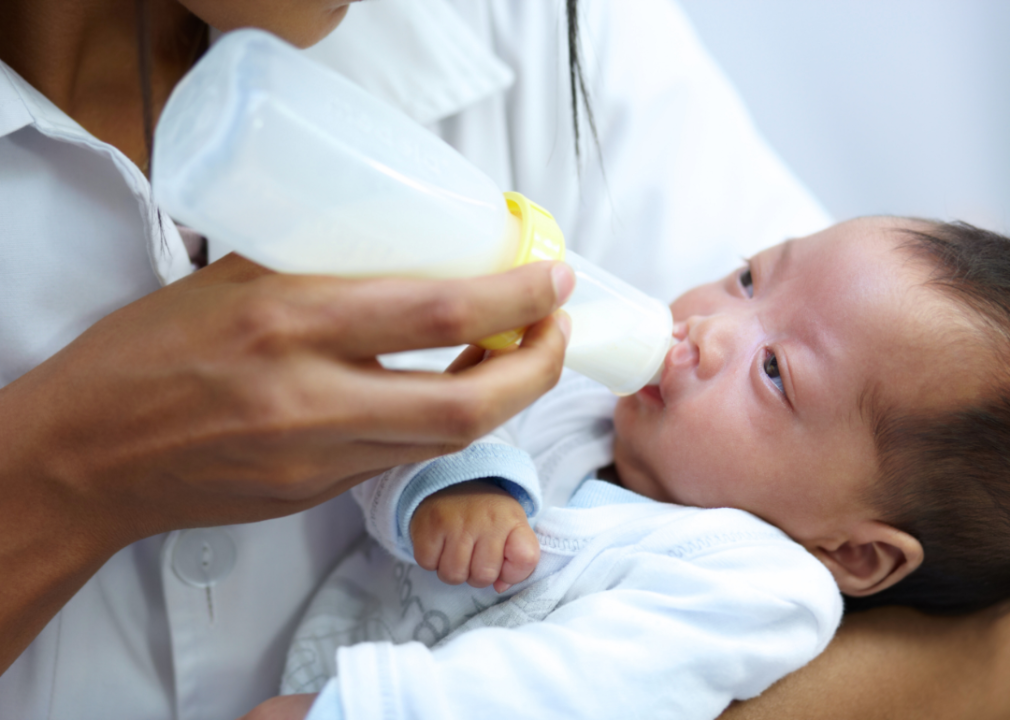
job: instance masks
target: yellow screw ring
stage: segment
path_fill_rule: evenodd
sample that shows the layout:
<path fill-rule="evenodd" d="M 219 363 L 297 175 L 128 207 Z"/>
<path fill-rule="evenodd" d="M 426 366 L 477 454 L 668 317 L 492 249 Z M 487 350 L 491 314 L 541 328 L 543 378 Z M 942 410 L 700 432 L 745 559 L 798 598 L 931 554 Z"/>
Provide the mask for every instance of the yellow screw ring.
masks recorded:
<path fill-rule="evenodd" d="M 563 260 L 565 255 L 565 243 L 563 234 L 554 218 L 550 213 L 521 194 L 514 192 L 504 193 L 508 210 L 521 221 L 519 250 L 513 263 L 509 269 L 540 260 Z M 525 328 L 521 328 L 500 333 L 480 341 L 477 345 L 489 350 L 497 350 L 511 346 L 522 338 Z"/>

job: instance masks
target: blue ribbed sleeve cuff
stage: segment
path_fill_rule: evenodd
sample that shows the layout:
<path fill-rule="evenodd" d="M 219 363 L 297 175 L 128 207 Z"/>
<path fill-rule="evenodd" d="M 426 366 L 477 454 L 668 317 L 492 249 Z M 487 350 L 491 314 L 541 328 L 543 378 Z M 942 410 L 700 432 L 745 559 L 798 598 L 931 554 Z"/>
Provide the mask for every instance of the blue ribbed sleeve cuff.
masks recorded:
<path fill-rule="evenodd" d="M 398 546 L 409 556 L 414 555 L 409 530 L 410 521 L 417 508 L 425 498 L 444 488 L 467 481 L 483 479 L 496 484 L 515 498 L 523 508 L 528 518 L 538 513 L 541 505 L 538 477 L 532 460 L 526 452 L 507 444 L 495 443 L 477 443 L 458 453 L 440 458 L 432 462 L 414 477 L 404 490 L 397 505 Z"/>

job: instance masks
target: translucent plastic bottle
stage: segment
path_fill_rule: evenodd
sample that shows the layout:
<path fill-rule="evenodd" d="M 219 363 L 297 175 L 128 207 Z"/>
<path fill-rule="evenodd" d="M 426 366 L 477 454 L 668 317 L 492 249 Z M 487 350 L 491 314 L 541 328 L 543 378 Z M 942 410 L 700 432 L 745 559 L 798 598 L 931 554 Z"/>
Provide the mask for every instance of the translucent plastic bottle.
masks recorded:
<path fill-rule="evenodd" d="M 376 276 L 461 277 L 500 272 L 537 259 L 564 259 L 576 270 L 577 288 L 565 306 L 574 324 L 565 364 L 621 394 L 633 393 L 654 379 L 672 342 L 672 318 L 666 306 L 570 252 L 551 214 L 517 193 L 506 193 L 444 142 L 395 109 L 271 35 L 257 30 L 240 30 L 219 40 L 174 90 L 157 126 L 151 178 L 156 200 L 175 219 L 275 271 L 362 277 Z M 495 348 L 515 341 L 522 331 L 489 338 L 484 345 Z"/>

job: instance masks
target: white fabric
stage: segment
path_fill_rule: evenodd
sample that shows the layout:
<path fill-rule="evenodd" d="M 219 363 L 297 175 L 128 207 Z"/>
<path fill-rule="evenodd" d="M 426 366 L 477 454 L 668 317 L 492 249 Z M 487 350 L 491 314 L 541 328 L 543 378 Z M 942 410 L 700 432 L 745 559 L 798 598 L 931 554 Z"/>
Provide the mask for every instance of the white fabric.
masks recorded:
<path fill-rule="evenodd" d="M 284 692 L 318 691 L 335 671 L 340 700 L 324 696 L 312 707 L 311 720 L 422 718 L 668 718 L 714 719 L 732 700 L 752 698 L 784 675 L 804 665 L 825 648 L 841 619 L 842 598 L 827 568 L 785 534 L 748 513 L 731 509 L 706 510 L 658 503 L 596 481 L 583 486 L 572 506 L 551 485 L 571 486 L 572 477 L 583 478 L 586 455 L 608 462 L 613 433 L 599 433 L 611 415 L 592 382 L 575 376 L 522 414 L 509 433 L 528 451 L 545 482 L 543 492 L 563 501 L 539 514 L 535 527 L 542 557 L 533 575 L 500 597 L 492 590 L 442 584 L 436 574 L 395 558 L 396 539 L 387 535 L 378 547 L 367 541 L 352 552 L 323 584 L 296 633 L 285 672 Z M 396 506 L 396 492 L 427 464 L 405 466 L 367 483 L 373 489 L 360 497 Z M 569 432 L 558 432 L 555 421 L 558 410 L 581 416 L 581 424 L 566 422 Z"/>
<path fill-rule="evenodd" d="M 481 47 L 488 69 L 496 58 L 514 74 L 515 84 L 466 106 L 442 105 L 438 131 L 505 187 L 516 187 L 557 214 L 575 250 L 665 297 L 735 261 L 736 254 L 826 224 L 822 211 L 755 134 L 732 91 L 697 44 L 678 8 L 661 0 L 637 0 L 633 3 L 585 2 L 586 52 L 608 174 L 609 192 L 588 150 L 580 187 L 576 181 L 570 139 L 561 3 L 500 0 L 441 0 L 437 13 L 452 8 L 462 22 L 433 28 L 427 0 L 398 3 L 402 24 L 439 38 L 439 43 L 390 44 L 375 52 L 382 25 L 362 29 L 358 62 L 385 73 L 420 106 L 425 96 L 457 85 L 492 86 L 502 80 L 491 72 L 478 84 L 455 49 Z M 361 529 L 361 518 L 348 497 L 294 517 L 229 530 L 238 549 L 233 573 L 208 592 L 183 584 L 160 553 L 172 536 L 153 538 L 119 552 L 66 606 L 0 680 L 0 717 L 86 720 L 106 717 L 208 719 L 236 717 L 276 691 L 286 643 L 309 594 Z M 0 384 L 9 383 L 57 351 L 102 316 L 190 271 L 190 262 L 171 222 L 157 216 L 145 177 L 119 151 L 91 136 L 8 69 L 0 65 Z M 383 11 L 384 2 L 355 5 L 342 32 L 358 32 L 354 17 Z"/>
<path fill-rule="evenodd" d="M 337 28 L 329 38 L 306 51 L 309 56 L 344 73 L 376 95 L 402 110 L 421 124 L 431 123 L 454 114 L 461 108 L 470 106 L 499 94 L 514 82 L 515 76 L 511 68 L 490 51 L 486 33 L 476 33 L 446 0 L 383 0 L 362 10 L 355 8 L 349 20 Z M 410 57 L 409 66 L 367 62 L 362 58 L 377 57 Z M 481 18 L 480 30 L 487 31 L 487 5 L 477 3 L 465 9 Z M 417 91 L 418 84 L 425 88 L 423 94 Z"/>

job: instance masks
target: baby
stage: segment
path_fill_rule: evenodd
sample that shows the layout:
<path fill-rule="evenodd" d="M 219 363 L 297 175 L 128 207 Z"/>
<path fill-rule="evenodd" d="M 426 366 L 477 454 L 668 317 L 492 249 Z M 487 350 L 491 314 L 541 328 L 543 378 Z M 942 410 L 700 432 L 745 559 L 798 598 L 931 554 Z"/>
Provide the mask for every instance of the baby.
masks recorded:
<path fill-rule="evenodd" d="M 322 691 L 309 718 L 717 717 L 732 700 L 750 698 L 820 653 L 840 621 L 843 592 L 852 608 L 899 602 L 935 612 L 967 612 L 1010 596 L 1010 240 L 967 225 L 868 217 L 765 250 L 724 280 L 692 289 L 671 304 L 678 343 L 668 352 L 660 383 L 617 401 L 593 383 L 574 375 L 499 431 L 456 455 L 393 470 L 356 488 L 371 536 L 342 561 L 315 597 L 295 637 L 284 678 L 284 692 Z"/>

